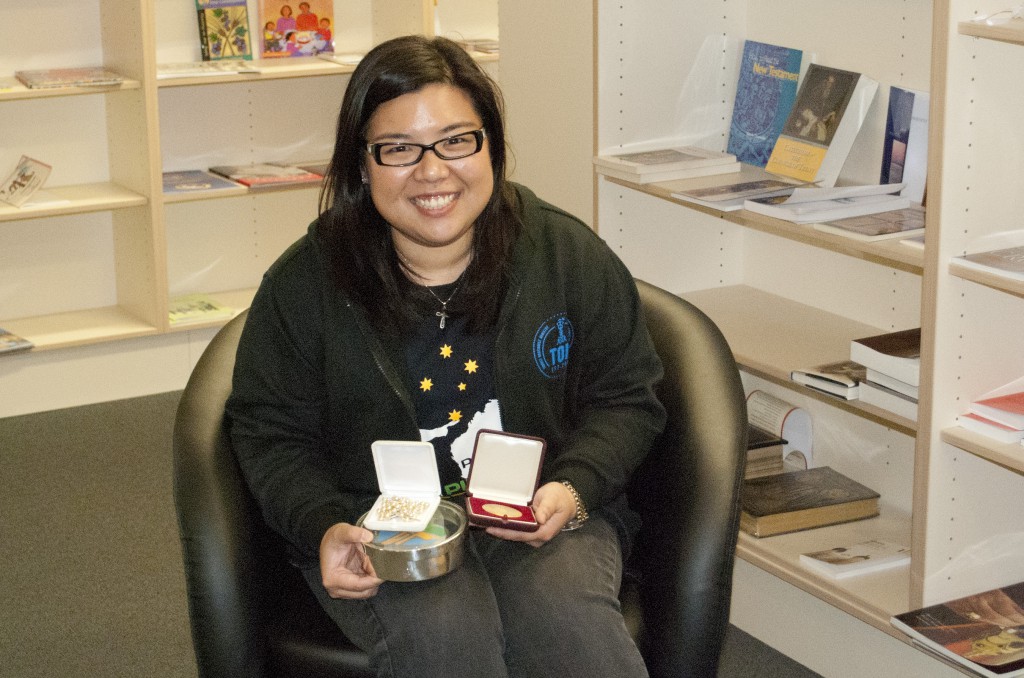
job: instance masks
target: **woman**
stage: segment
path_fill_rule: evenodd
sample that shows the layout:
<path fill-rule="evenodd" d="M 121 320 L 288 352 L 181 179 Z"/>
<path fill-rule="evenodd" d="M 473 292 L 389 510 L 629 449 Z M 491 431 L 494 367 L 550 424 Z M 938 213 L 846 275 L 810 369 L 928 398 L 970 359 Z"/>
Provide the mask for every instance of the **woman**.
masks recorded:
<path fill-rule="evenodd" d="M 284 536 L 318 601 L 350 640 L 366 650 L 381 676 L 641 676 L 647 673 L 622 621 L 617 599 L 623 553 L 634 525 L 622 491 L 663 424 L 664 412 L 652 390 L 662 371 L 642 320 L 635 286 L 626 268 L 586 226 L 505 179 L 506 157 L 501 100 L 495 85 L 455 42 L 409 36 L 384 43 L 366 54 L 346 89 L 319 219 L 269 270 L 253 302 L 238 350 L 234 387 L 228 406 L 233 442 L 247 480 L 271 527 Z M 353 524 L 379 494 L 370 448 L 375 439 L 428 440 L 435 445 L 443 495 L 461 502 L 468 470 L 468 442 L 481 427 L 543 437 L 548 445 L 533 509 L 540 527 L 532 534 L 499 528 L 471 529 L 464 565 L 450 574 L 420 583 L 385 583 L 377 579 L 360 545 L 373 535 Z"/>

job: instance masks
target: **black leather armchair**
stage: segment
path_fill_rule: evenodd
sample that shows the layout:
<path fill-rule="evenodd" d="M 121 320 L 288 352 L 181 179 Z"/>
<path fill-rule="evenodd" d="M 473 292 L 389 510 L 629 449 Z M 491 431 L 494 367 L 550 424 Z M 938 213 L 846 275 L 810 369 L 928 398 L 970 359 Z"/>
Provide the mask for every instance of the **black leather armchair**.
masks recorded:
<path fill-rule="evenodd" d="M 628 564 L 622 592 L 623 610 L 653 676 L 714 677 L 728 622 L 734 553 L 738 526 L 738 496 L 744 468 L 747 426 L 743 391 L 731 352 L 715 325 L 695 307 L 662 290 L 638 280 L 647 323 L 667 373 L 658 393 L 669 413 L 668 425 L 631 485 L 630 499 L 645 518 L 639 544 Z M 200 677 L 247 678 L 290 676 L 370 677 L 367 657 L 344 639 L 314 600 L 298 573 L 286 561 L 281 544 L 265 525 L 239 473 L 223 423 L 223 407 L 230 390 L 234 355 L 245 314 L 227 323 L 206 349 L 188 382 L 179 405 L 174 432 L 174 494 L 182 541 L 192 633 Z"/>

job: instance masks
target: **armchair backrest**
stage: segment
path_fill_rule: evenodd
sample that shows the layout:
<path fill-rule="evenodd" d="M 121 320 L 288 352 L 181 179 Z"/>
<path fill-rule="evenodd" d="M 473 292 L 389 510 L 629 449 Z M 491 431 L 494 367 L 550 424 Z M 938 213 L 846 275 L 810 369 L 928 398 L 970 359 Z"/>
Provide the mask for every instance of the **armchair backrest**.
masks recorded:
<path fill-rule="evenodd" d="M 715 676 L 729 617 L 734 557 L 739 523 L 739 495 L 745 468 L 747 429 L 746 405 L 738 369 L 728 345 L 718 329 L 703 312 L 677 296 L 639 280 L 637 284 L 649 331 L 666 372 L 657 394 L 668 412 L 667 426 L 634 478 L 630 491 L 632 506 L 641 513 L 644 526 L 629 566 L 638 572 L 643 624 L 638 641 L 652 676 Z"/>

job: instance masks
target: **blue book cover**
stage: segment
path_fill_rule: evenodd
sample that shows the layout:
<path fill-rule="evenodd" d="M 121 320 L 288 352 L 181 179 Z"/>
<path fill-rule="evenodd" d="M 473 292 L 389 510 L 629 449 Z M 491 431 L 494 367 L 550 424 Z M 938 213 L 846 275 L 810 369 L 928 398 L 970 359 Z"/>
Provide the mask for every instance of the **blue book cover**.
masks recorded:
<path fill-rule="evenodd" d="M 747 40 L 744 47 L 729 135 L 728 150 L 742 162 L 761 167 L 765 166 L 790 112 L 796 97 L 802 57 L 800 50 Z"/>

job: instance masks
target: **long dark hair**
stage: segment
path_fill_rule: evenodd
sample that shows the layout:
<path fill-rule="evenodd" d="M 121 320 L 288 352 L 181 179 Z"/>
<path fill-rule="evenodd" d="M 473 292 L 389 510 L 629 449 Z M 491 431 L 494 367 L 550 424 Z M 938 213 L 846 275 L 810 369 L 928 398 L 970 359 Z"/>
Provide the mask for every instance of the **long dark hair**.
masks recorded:
<path fill-rule="evenodd" d="M 432 84 L 449 84 L 467 93 L 486 130 L 495 189 L 475 224 L 471 260 L 450 310 L 468 315 L 472 331 L 494 322 L 507 281 L 511 251 L 520 230 L 517 196 L 512 186 L 506 180 L 506 151 L 503 101 L 497 85 L 461 47 L 448 39 L 406 35 L 377 45 L 362 60 L 352 76 L 344 96 L 338 120 L 335 147 L 320 200 L 320 219 L 323 236 L 329 253 L 334 281 L 349 298 L 364 308 L 375 310 L 369 317 L 380 328 L 399 329 L 413 318 L 417 304 L 430 299 L 426 290 L 411 283 L 403 273 L 390 237 L 390 227 L 374 206 L 368 185 L 362 182 L 363 165 L 367 160 L 365 135 L 370 118 L 381 104 Z"/>

